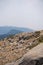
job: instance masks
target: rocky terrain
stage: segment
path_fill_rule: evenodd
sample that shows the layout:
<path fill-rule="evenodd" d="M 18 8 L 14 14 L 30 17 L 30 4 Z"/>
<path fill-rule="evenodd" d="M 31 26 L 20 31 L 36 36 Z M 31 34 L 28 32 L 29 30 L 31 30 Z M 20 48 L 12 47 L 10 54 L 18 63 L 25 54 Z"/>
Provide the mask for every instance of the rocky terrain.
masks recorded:
<path fill-rule="evenodd" d="M 32 64 L 28 64 L 31 63 L 30 61 L 32 60 L 36 60 L 36 58 L 35 57 L 37 56 L 37 57 L 40 60 L 39 58 L 41 58 L 43 60 L 43 54 L 42 55 L 40 53 L 42 53 L 43 51 L 40 52 L 40 50 L 43 50 L 43 30 L 40 31 L 32 32 L 31 33 L 20 33 L 15 35 L 11 35 L 9 37 L 5 38 L 3 40 L 0 40 L 0 65 L 32 65 Z M 33 47 L 36 47 L 36 48 L 32 49 Z M 42 58 L 41 57 L 39 57 L 41 55 L 42 56 Z M 35 53 L 36 55 L 33 54 Z M 38 46 L 38 48 L 36 46 Z M 39 51 L 40 53 L 38 53 Z M 25 60 L 25 58 L 27 59 Z M 33 65 L 35 65 L 34 63 Z M 42 65 L 41 63 L 40 65 Z M 42 48 L 42 49 L 39 48 Z M 36 51 L 36 52 L 33 51 Z M 40 45 L 40 44 L 42 44 Z M 30 53 L 32 53 L 30 54 Z M 32 62 L 33 63 L 33 61 Z M 38 45 L 39 45 L 39 46 Z M 41 46 L 41 47 L 40 47 Z M 28 54 L 29 54 L 29 55 Z M 38 55 L 37 55 L 38 54 Z M 33 55 L 33 56 L 32 56 Z M 35 57 L 34 56 L 35 56 Z M 35 58 L 35 59 L 34 58 Z M 37 65 L 37 64 L 36 65 Z"/>
<path fill-rule="evenodd" d="M 43 43 L 41 43 L 35 47 L 28 52 L 26 53 L 28 54 L 25 54 L 22 60 L 19 64 L 20 65 L 42 65 L 43 63 Z"/>

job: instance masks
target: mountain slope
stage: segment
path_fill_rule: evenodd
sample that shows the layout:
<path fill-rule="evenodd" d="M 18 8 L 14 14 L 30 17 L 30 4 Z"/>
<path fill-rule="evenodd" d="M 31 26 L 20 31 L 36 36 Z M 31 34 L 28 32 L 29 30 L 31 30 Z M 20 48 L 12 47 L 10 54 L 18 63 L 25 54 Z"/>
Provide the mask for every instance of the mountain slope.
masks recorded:
<path fill-rule="evenodd" d="M 38 49 L 43 47 L 43 44 L 42 47 L 40 47 L 38 46 L 38 48 L 36 47 L 36 49 L 34 48 L 35 50 L 33 51 L 30 50 L 34 47 L 41 44 L 41 43 L 43 43 L 43 31 L 35 31 L 35 32 L 28 33 L 28 32 L 23 32 L 23 33 L 20 33 L 15 35 L 9 36 L 9 37 L 4 38 L 5 39 L 0 41 L 0 65 L 6 65 L 7 64 L 7 65 L 15 65 L 15 63 L 17 63 L 17 65 L 19 64 L 19 65 L 22 65 L 23 62 L 26 65 L 27 63 L 30 63 L 28 61 L 30 61 L 33 60 L 34 58 L 35 58 L 35 56 L 37 56 L 38 53 L 41 57 L 42 55 L 40 55 L 40 53 L 39 53 L 40 49 Z M 43 52 L 43 49 L 40 50 Z M 37 60 L 37 59 L 34 59 Z M 33 54 L 33 53 L 35 53 Z M 26 59 L 28 59 L 26 60 Z M 31 51 L 31 52 L 30 51 Z M 31 53 L 31 54 L 30 54 Z M 42 53 L 41 53 L 42 54 Z M 29 55 L 28 54 L 29 54 Z M 35 54 L 36 54 L 36 55 Z M 38 57 L 37 57 L 38 58 Z M 32 62 L 33 62 L 33 61 Z"/>

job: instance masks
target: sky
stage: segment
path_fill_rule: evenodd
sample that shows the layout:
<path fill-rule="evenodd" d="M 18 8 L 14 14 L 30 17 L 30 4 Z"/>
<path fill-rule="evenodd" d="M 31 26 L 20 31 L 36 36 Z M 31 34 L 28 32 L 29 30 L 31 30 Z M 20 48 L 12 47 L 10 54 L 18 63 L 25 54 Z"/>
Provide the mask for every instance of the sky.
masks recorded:
<path fill-rule="evenodd" d="M 12 26 L 21 27 L 30 28 L 36 30 L 38 30 L 43 29 L 43 0 L 0 0 L 0 26 Z"/>

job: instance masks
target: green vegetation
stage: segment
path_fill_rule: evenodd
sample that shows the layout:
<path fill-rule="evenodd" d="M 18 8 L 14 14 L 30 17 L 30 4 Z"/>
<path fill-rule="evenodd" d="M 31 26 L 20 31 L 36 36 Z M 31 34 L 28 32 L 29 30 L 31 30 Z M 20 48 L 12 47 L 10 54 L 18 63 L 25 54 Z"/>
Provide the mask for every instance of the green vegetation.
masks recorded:
<path fill-rule="evenodd" d="M 38 42 L 37 44 L 32 44 L 30 47 L 29 45 L 29 49 L 31 49 L 39 44 Z"/>
<path fill-rule="evenodd" d="M 42 34 L 39 38 L 38 42 L 39 40 L 39 42 L 43 42 L 43 36 Z"/>
<path fill-rule="evenodd" d="M 13 39 L 14 37 L 14 35 L 10 35 L 6 38 L 8 39 L 10 38 Z"/>
<path fill-rule="evenodd" d="M 33 35 L 35 38 L 36 36 L 36 38 L 40 36 L 40 31 L 36 31 Z"/>
<path fill-rule="evenodd" d="M 41 35 L 37 40 L 37 44 L 33 44 L 30 46 L 28 47 L 31 49 L 39 44 L 43 42 L 43 35 Z"/>

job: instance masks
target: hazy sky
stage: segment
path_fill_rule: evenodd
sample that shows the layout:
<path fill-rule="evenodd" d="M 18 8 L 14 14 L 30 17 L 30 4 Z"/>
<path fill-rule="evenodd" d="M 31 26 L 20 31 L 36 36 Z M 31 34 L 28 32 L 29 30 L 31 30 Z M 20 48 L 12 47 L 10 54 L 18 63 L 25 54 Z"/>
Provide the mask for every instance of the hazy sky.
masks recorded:
<path fill-rule="evenodd" d="M 24 27 L 35 29 L 43 29 L 43 0 L 0 0 L 0 26 L 8 26 L 6 25 L 11 26 Z"/>

